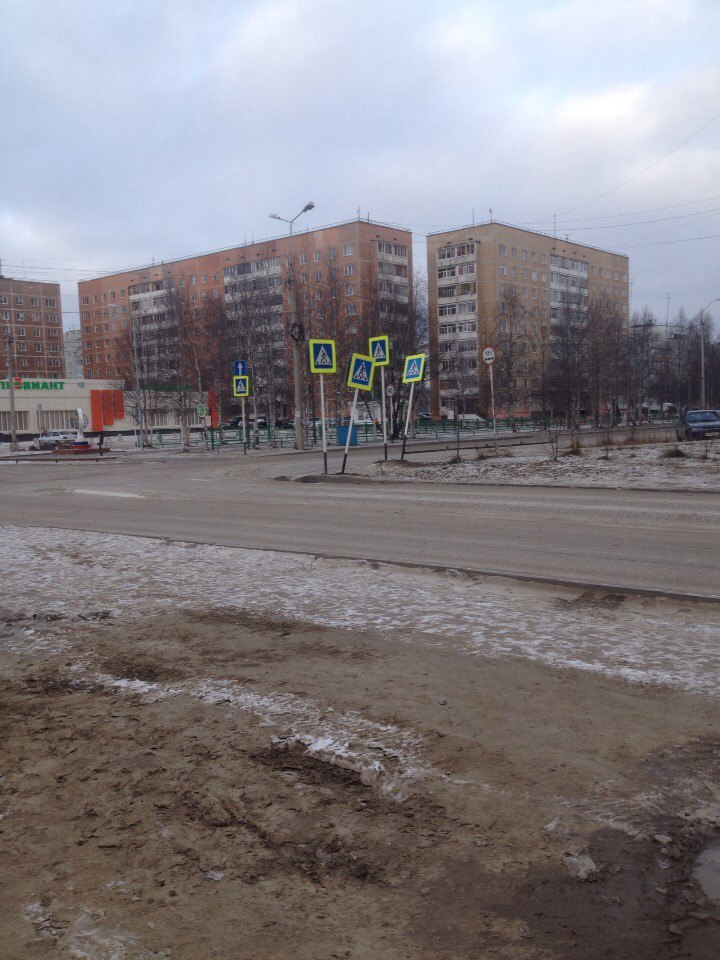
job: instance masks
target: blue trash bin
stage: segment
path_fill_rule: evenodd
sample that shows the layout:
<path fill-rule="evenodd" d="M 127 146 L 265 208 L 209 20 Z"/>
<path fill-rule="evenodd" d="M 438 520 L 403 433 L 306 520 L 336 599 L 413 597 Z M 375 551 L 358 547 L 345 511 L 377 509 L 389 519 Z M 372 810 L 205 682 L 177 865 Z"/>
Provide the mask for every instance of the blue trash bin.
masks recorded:
<path fill-rule="evenodd" d="M 337 437 L 339 446 L 344 447 L 347 441 L 347 437 L 349 426 L 349 422 L 337 425 Z M 358 425 L 353 423 L 350 440 L 350 446 L 358 446 Z"/>

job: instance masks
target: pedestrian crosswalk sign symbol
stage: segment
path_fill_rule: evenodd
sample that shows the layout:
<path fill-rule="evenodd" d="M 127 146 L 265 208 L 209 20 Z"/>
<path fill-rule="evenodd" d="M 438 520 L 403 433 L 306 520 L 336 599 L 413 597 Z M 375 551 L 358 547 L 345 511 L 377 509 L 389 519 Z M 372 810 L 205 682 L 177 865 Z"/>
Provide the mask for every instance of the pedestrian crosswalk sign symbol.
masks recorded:
<path fill-rule="evenodd" d="M 406 356 L 402 381 L 405 383 L 414 383 L 422 381 L 423 378 L 426 355 L 424 354 Z"/>
<path fill-rule="evenodd" d="M 372 357 L 359 354 L 353 353 L 350 362 L 347 383 L 349 387 L 367 391 L 371 390 L 374 370 L 374 362 Z"/>
<path fill-rule="evenodd" d="M 247 376 L 235 376 L 233 379 L 233 395 L 240 398 L 249 396 L 249 382 L 250 378 Z"/>
<path fill-rule="evenodd" d="M 331 339 L 311 339 L 309 342 L 310 358 L 310 369 L 313 374 L 335 373 L 337 369 L 336 356 L 335 341 Z"/>
<path fill-rule="evenodd" d="M 389 352 L 389 337 L 386 335 L 371 337 L 369 341 L 369 352 L 376 366 L 384 366 L 388 365 L 390 361 Z"/>

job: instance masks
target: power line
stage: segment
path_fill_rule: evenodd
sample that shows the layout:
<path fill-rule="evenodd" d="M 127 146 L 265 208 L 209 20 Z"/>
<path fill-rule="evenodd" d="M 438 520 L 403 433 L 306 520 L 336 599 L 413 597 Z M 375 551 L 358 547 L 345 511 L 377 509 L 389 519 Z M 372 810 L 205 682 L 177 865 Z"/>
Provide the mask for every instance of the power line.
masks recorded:
<path fill-rule="evenodd" d="M 649 243 L 631 244 L 627 245 L 627 249 L 664 245 L 710 239 L 715 239 L 720 237 L 720 233 L 716 235 L 710 235 L 695 237 L 675 239 L 676 240 L 658 241 Z"/>
<path fill-rule="evenodd" d="M 676 152 L 713 123 L 720 118 L 720 113 L 713 117 L 674 148 L 642 170 L 621 183 L 600 195 L 562 212 L 561 216 L 572 212 L 604 198 L 620 189 L 649 171 Z"/>

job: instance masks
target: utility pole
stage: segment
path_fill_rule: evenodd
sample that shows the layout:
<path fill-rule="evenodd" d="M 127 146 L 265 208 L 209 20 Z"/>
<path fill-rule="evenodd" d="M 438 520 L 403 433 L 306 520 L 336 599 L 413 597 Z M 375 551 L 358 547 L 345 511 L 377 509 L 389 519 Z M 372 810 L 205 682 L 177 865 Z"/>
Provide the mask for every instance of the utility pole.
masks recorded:
<path fill-rule="evenodd" d="M 294 401 L 295 448 L 301 451 L 305 449 L 303 426 L 303 401 L 302 397 L 300 344 L 304 341 L 304 330 L 297 318 L 297 303 L 294 270 L 294 255 L 291 247 L 290 263 L 288 277 L 288 301 L 290 317 L 290 328 L 293 367 Z M 268 215 L 273 219 L 279 220 L 289 225 L 289 234 L 291 238 L 294 223 L 302 214 L 311 210 L 315 207 L 314 202 L 308 202 L 294 218 L 288 219 L 282 217 L 275 213 Z"/>
<path fill-rule="evenodd" d="M 136 329 L 135 324 L 137 318 L 131 317 L 131 323 L 132 341 L 134 360 L 135 384 L 136 399 L 138 410 L 138 420 L 140 436 L 140 452 L 145 453 L 145 429 L 144 406 L 144 399 L 142 395 L 140 381 L 138 351 L 136 337 Z"/>
<path fill-rule="evenodd" d="M 10 416 L 10 450 L 14 452 L 18 451 L 17 430 L 16 413 L 14 391 L 14 367 L 13 358 L 14 338 L 11 334 L 6 337 L 5 346 L 7 357 Z"/>

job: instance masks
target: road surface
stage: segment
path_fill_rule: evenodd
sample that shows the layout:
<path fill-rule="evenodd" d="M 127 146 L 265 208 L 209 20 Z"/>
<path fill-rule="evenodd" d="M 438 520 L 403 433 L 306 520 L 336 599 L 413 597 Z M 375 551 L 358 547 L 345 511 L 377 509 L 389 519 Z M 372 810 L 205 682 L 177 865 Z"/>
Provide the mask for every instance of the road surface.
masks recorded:
<path fill-rule="evenodd" d="M 128 533 L 233 546 L 287 550 L 375 560 L 441 565 L 486 572 L 707 596 L 720 596 L 719 505 L 717 494 L 516 487 L 452 487 L 445 484 L 394 484 L 372 485 L 310 484 L 277 480 L 281 474 L 291 479 L 319 469 L 318 454 L 247 455 L 226 452 L 213 456 L 170 454 L 165 459 L 129 457 L 124 460 L 81 464 L 0 464 L 0 523 Z M 377 457 L 378 451 L 353 451 L 354 463 Z M 331 457 L 331 472 L 339 459 Z"/>

